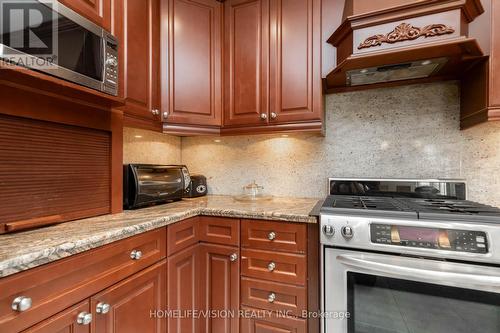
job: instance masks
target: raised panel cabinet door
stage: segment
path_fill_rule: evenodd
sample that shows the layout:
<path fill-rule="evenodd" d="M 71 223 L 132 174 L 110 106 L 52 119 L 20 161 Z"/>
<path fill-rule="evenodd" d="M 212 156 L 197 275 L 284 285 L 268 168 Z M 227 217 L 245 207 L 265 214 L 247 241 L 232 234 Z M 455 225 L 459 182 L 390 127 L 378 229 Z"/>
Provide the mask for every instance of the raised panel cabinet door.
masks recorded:
<path fill-rule="evenodd" d="M 214 311 L 216 316 L 210 316 L 202 319 L 200 332 L 207 333 L 237 333 L 239 330 L 238 309 L 239 311 L 239 281 L 240 277 L 239 268 L 239 247 L 208 244 L 200 244 L 201 260 L 200 274 L 201 286 L 201 294 L 202 310 L 210 311 Z"/>
<path fill-rule="evenodd" d="M 263 314 L 263 310 L 259 310 L 250 308 L 242 307 L 242 312 L 246 314 L 241 320 L 241 333 L 307 333 L 306 320 L 289 317 L 278 317 L 274 315 L 263 315 L 258 317 L 259 313 Z"/>
<path fill-rule="evenodd" d="M 162 111 L 168 110 L 168 114 L 164 121 L 170 123 L 192 125 L 220 125 L 222 109 L 222 4 L 215 0 L 162 0 L 161 6 L 162 26 L 161 30 L 162 56 Z"/>
<path fill-rule="evenodd" d="M 168 296 L 168 309 L 173 313 L 168 318 L 168 333 L 199 333 L 200 321 L 192 312 L 200 310 L 200 301 L 199 297 L 200 283 L 199 245 L 196 244 L 168 258 L 168 274 L 167 278 L 168 284 L 167 292 Z"/>
<path fill-rule="evenodd" d="M 272 39 L 270 43 L 271 47 L 270 68 L 270 123 L 274 124 L 305 121 L 321 120 L 322 116 L 321 50 L 321 0 L 271 0 L 271 11 L 270 18 Z"/>
<path fill-rule="evenodd" d="M 113 19 L 114 23 L 112 32 L 119 40 L 119 95 L 125 99 L 124 113 L 125 117 L 125 125 L 129 126 L 150 128 L 160 128 L 159 81 L 159 29 L 160 15 L 159 0 L 112 0 L 114 11 Z"/>
<path fill-rule="evenodd" d="M 229 0 L 224 3 L 225 9 L 225 86 L 224 126 L 267 125 L 269 108 L 268 102 L 269 66 L 269 0 Z"/>
<path fill-rule="evenodd" d="M 90 314 L 90 305 L 88 300 L 83 302 L 69 308 L 49 318 L 26 330 L 22 333 L 90 333 L 90 324 L 79 322 L 78 317 Z"/>
<path fill-rule="evenodd" d="M 164 333 L 166 328 L 166 322 L 165 318 L 159 318 L 155 317 L 155 310 L 166 311 L 166 259 L 120 282 L 96 295 L 91 298 L 92 319 L 92 331 L 98 333 L 135 333 L 139 332 L 148 333 Z"/>
<path fill-rule="evenodd" d="M 91 21 L 109 31 L 111 30 L 111 0 L 57 0 L 62 4 L 77 12 Z"/>

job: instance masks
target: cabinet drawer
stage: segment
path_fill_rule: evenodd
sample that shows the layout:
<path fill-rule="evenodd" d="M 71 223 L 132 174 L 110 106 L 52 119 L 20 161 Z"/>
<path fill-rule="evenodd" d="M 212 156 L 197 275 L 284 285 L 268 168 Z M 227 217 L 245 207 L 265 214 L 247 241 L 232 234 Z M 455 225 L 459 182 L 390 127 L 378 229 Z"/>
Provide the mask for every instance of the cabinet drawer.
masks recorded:
<path fill-rule="evenodd" d="M 248 306 L 275 311 L 289 311 L 295 316 L 300 317 L 307 308 L 307 299 L 306 288 L 278 283 L 252 279 L 248 278 L 241 278 L 241 303 Z"/>
<path fill-rule="evenodd" d="M 59 312 L 109 286 L 153 264 L 166 256 L 166 235 L 165 228 L 156 230 L 119 241 L 42 266 L 0 279 L 0 288 L 2 292 L 0 296 L 0 332 L 18 332 Z M 32 307 L 22 313 L 12 310 L 11 305 L 14 299 L 20 296 L 29 297 L 32 301 Z M 131 258 L 132 251 L 141 251 L 142 255 L 136 259 Z"/>
<path fill-rule="evenodd" d="M 242 262 L 241 263 L 241 274 L 250 277 L 259 278 L 279 282 L 295 284 L 301 285 L 305 285 L 306 279 L 306 259 L 305 255 L 283 253 L 244 249 L 241 253 Z"/>
<path fill-rule="evenodd" d="M 199 242 L 199 217 L 194 217 L 170 225 L 168 226 L 167 239 L 167 255 L 169 256 Z"/>
<path fill-rule="evenodd" d="M 209 217 L 200 217 L 200 239 L 205 242 L 227 245 L 239 246 L 240 222 L 238 219 L 229 218 Z"/>
<path fill-rule="evenodd" d="M 307 333 L 307 322 L 305 319 L 301 319 L 290 317 L 279 317 L 274 314 L 262 316 L 261 317 L 257 316 L 263 311 L 251 308 L 243 307 L 241 309 L 244 315 L 241 320 L 241 333 Z"/>
<path fill-rule="evenodd" d="M 306 224 L 263 221 L 253 220 L 242 220 L 242 230 L 241 241 L 243 247 L 249 247 L 253 249 L 259 249 L 280 251 L 301 253 L 305 253 L 307 241 L 306 228 Z"/>

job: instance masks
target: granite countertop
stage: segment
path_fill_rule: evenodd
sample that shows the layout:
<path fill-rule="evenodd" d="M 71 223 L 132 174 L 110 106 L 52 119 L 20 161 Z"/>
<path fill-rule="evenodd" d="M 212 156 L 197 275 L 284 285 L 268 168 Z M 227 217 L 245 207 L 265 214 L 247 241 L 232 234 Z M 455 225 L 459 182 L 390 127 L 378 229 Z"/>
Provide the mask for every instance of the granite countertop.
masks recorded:
<path fill-rule="evenodd" d="M 211 195 L 200 198 L 189 199 L 162 205 L 114 214 L 68 222 L 53 226 L 12 234 L 0 235 L 0 278 L 88 250 L 125 238 L 171 224 L 187 218 L 199 215 L 255 219 L 309 223 L 317 223 L 317 217 L 310 215 L 313 209 L 318 203 L 318 199 L 300 198 L 274 198 L 270 200 L 255 202 L 240 202 L 229 196 L 220 196 Z"/>

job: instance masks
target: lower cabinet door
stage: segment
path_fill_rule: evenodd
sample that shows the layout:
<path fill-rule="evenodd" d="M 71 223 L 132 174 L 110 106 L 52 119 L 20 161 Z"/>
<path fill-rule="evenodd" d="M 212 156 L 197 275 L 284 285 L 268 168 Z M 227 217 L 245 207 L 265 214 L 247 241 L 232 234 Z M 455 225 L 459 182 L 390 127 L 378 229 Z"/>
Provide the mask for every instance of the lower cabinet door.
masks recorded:
<path fill-rule="evenodd" d="M 22 333 L 90 333 L 90 327 L 92 316 L 90 309 L 89 301 L 88 300 L 71 307 L 49 318 L 26 330 Z"/>
<path fill-rule="evenodd" d="M 168 309 L 170 312 L 168 319 L 168 333 L 199 333 L 199 319 L 196 313 L 200 308 L 199 292 L 200 288 L 199 251 L 199 245 L 195 244 L 173 255 L 168 258 Z"/>
<path fill-rule="evenodd" d="M 238 320 L 239 300 L 239 248 L 228 246 L 209 244 L 200 244 L 201 278 L 201 293 L 202 309 L 211 315 L 202 317 L 200 333 L 237 333 L 239 330 Z"/>
<path fill-rule="evenodd" d="M 260 310 L 242 307 L 242 311 L 243 315 L 241 319 L 241 333 L 307 333 L 307 325 L 306 320 L 285 316 L 278 316 L 275 314 L 270 315 Z"/>
<path fill-rule="evenodd" d="M 91 305 L 93 318 L 92 322 L 93 332 L 98 333 L 166 333 L 166 321 L 162 314 L 166 308 L 166 259 L 156 264 L 124 280 L 96 295 L 91 298 Z"/>

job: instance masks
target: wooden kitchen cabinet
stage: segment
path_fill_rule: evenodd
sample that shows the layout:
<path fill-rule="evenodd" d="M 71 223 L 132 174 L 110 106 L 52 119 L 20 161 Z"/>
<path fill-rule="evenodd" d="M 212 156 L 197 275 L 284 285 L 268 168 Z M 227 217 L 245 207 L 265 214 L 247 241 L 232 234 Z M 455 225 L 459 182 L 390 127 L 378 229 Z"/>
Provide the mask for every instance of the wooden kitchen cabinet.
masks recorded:
<path fill-rule="evenodd" d="M 268 123 L 269 106 L 268 102 L 269 64 L 269 26 L 270 0 L 230 0 L 225 2 L 225 97 L 224 122 L 225 126 L 259 125 Z"/>
<path fill-rule="evenodd" d="M 500 2 L 492 0 L 483 1 L 486 12 L 480 16 L 471 24 L 473 33 L 480 43 L 482 48 L 488 56 L 479 61 L 465 72 L 461 79 L 461 95 L 460 106 L 461 110 L 460 125 L 462 130 L 484 122 L 491 121 L 500 121 L 500 9 Z"/>
<path fill-rule="evenodd" d="M 270 79 L 270 124 L 279 124 L 308 121 L 316 121 L 321 122 L 322 116 L 321 53 L 321 0 L 271 0 L 271 20 Z"/>
<path fill-rule="evenodd" d="M 139 272 L 160 261 L 166 257 L 166 233 L 164 229 L 158 229 L 131 237 L 45 265 L 0 279 L 0 332 L 19 332 L 54 315 L 134 274 Z M 30 308 L 21 312 L 13 311 L 11 307 L 13 300 L 20 296 L 29 297 L 33 302 Z M 141 252 L 140 258 L 136 259 L 132 258 L 130 254 Z"/>
<path fill-rule="evenodd" d="M 164 118 L 164 132 L 178 134 L 194 132 L 218 133 L 221 124 L 222 102 L 222 6 L 221 2 L 214 0 L 161 0 L 161 77 L 162 111 L 167 112 Z"/>
<path fill-rule="evenodd" d="M 80 14 L 96 24 L 102 27 L 108 31 L 112 30 L 111 29 L 111 0 L 58 0 L 59 2 Z"/>
<path fill-rule="evenodd" d="M 225 102 L 223 134 L 250 134 L 264 132 L 289 131 L 322 131 L 323 105 L 321 78 L 321 0 L 258 0 L 254 1 L 230 0 L 225 2 L 225 78 Z"/>
<path fill-rule="evenodd" d="M 90 305 L 88 300 L 86 300 L 81 303 L 71 307 L 49 318 L 26 330 L 22 333 L 52 333 L 56 332 L 61 333 L 91 333 L 90 324 L 86 325 L 80 324 L 78 322 L 78 315 L 90 314 Z"/>
<path fill-rule="evenodd" d="M 126 105 L 120 108 L 124 111 L 124 126 L 135 127 L 152 130 L 161 131 L 160 93 L 159 95 L 160 85 L 159 74 L 160 68 L 160 32 L 159 28 L 160 16 L 160 0 L 111 0 L 113 9 L 113 22 L 112 32 L 119 40 L 119 96 L 123 97 Z"/>
<path fill-rule="evenodd" d="M 151 311 L 158 310 L 162 311 L 166 309 L 166 259 L 156 264 L 107 289 L 91 298 L 91 304 L 93 320 L 92 321 L 92 332 L 101 333 L 134 333 L 138 332 L 151 333 L 161 333 L 165 332 L 166 324 L 166 318 L 158 319 L 151 315 Z"/>
<path fill-rule="evenodd" d="M 237 315 L 239 308 L 239 282 L 240 278 L 239 267 L 239 247 L 208 244 L 202 243 L 200 247 L 201 257 L 200 274 L 201 296 L 202 310 L 222 312 L 225 311 L 233 311 Z M 227 316 L 219 316 L 212 318 L 202 318 L 201 323 L 200 332 L 209 333 L 237 333 L 239 330 L 239 321 L 237 317 L 232 318 Z"/>
<path fill-rule="evenodd" d="M 168 308 L 173 311 L 176 315 L 168 318 L 168 332 L 197 333 L 199 332 L 200 323 L 199 319 L 194 316 L 193 311 L 200 310 L 200 278 L 201 274 L 200 265 L 200 249 L 199 244 L 195 244 L 173 255 L 168 258 L 167 294 L 168 300 Z"/>

